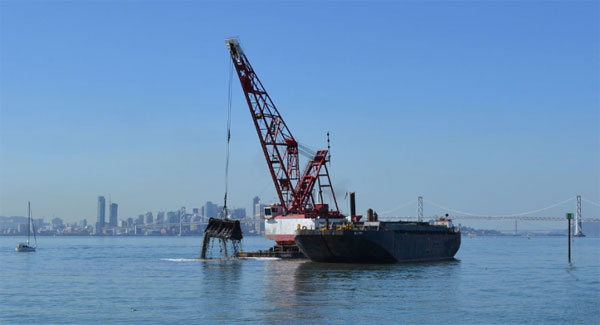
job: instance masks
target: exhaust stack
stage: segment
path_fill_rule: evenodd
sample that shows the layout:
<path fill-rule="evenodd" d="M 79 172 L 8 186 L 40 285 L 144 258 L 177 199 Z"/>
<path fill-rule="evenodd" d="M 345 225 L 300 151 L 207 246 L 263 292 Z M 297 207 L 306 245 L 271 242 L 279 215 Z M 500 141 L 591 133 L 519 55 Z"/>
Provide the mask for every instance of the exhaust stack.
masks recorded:
<path fill-rule="evenodd" d="M 350 192 L 350 214 L 353 220 L 356 215 L 355 198 L 355 192 Z"/>

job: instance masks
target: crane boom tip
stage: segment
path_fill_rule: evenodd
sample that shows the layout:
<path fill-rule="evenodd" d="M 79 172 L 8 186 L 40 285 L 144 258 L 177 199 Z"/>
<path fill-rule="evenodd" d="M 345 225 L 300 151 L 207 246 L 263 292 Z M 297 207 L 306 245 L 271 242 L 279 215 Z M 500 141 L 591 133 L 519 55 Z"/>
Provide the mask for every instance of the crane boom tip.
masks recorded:
<path fill-rule="evenodd" d="M 243 52 L 239 43 L 239 41 L 237 37 L 234 37 L 225 39 L 226 44 L 228 49 L 233 57 L 237 59 L 243 54 Z"/>

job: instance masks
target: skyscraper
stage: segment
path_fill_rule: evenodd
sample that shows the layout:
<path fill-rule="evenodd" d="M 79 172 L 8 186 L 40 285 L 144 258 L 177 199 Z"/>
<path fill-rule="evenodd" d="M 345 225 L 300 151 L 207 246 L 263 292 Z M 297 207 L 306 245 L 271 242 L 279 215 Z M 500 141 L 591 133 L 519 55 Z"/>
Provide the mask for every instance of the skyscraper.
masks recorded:
<path fill-rule="evenodd" d="M 160 224 L 164 223 L 165 219 L 165 213 L 161 211 L 159 211 L 156 216 L 155 222 L 156 224 Z"/>
<path fill-rule="evenodd" d="M 264 204 L 261 204 L 260 198 L 257 195 L 253 200 L 253 205 L 252 207 L 254 220 L 255 230 L 257 234 L 262 234 L 264 231 L 264 223 L 262 219 L 264 216 Z"/>
<path fill-rule="evenodd" d="M 153 216 L 152 212 L 148 211 L 147 213 L 146 211 L 145 218 L 145 223 L 148 224 L 153 224 L 154 220 L 153 221 Z"/>
<path fill-rule="evenodd" d="M 167 213 L 167 223 L 171 223 L 171 224 L 175 223 L 179 223 L 179 213 L 172 211 L 168 212 Z"/>
<path fill-rule="evenodd" d="M 97 216 L 96 229 L 96 233 L 101 233 L 101 229 L 105 226 L 105 199 L 102 195 L 98 197 Z"/>
<path fill-rule="evenodd" d="M 255 198 L 254 196 L 252 208 L 254 217 L 256 218 L 260 218 L 262 210 L 262 208 L 260 203 L 260 199 L 257 195 Z"/>
<path fill-rule="evenodd" d="M 112 203 L 110 204 L 109 217 L 109 226 L 111 227 L 115 227 L 117 226 L 118 214 L 118 204 L 114 203 Z"/>
<path fill-rule="evenodd" d="M 252 210 L 254 216 L 258 215 L 257 214 L 256 210 L 255 209 L 256 205 L 260 203 L 260 198 L 257 196 L 255 196 L 252 201 L 252 206 L 251 210 Z"/>
<path fill-rule="evenodd" d="M 218 210 L 218 206 L 210 201 L 207 201 L 204 207 L 204 217 L 209 218 L 216 218 L 217 216 Z"/>
<path fill-rule="evenodd" d="M 256 204 L 254 208 L 254 214 L 255 212 L 254 218 L 255 226 L 255 230 L 257 234 L 263 234 L 265 229 L 263 228 L 265 227 L 264 223 L 262 219 L 264 218 L 264 209 L 265 205 L 260 203 L 260 201 Z"/>

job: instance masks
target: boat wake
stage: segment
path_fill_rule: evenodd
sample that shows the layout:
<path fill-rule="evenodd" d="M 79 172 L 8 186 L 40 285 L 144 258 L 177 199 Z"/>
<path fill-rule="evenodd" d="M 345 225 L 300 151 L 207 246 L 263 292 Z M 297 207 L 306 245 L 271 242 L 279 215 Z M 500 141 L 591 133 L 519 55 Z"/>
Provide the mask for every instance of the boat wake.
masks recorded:
<path fill-rule="evenodd" d="M 230 257 L 228 258 L 162 258 L 160 259 L 164 261 L 175 262 L 200 262 L 219 261 L 240 260 L 240 258 Z"/>
<path fill-rule="evenodd" d="M 239 260 L 280 260 L 280 258 L 276 257 L 247 257 L 235 258 L 231 257 L 229 258 L 204 258 L 206 259 L 198 258 L 161 258 L 160 260 L 164 261 L 175 262 L 195 262 L 212 261 L 216 261 Z"/>
<path fill-rule="evenodd" d="M 237 259 L 256 260 L 279 260 L 282 258 L 276 257 L 241 257 Z"/>
<path fill-rule="evenodd" d="M 162 258 L 160 259 L 164 261 L 177 262 L 193 262 L 202 261 L 202 259 L 194 258 L 195 259 L 185 258 Z"/>

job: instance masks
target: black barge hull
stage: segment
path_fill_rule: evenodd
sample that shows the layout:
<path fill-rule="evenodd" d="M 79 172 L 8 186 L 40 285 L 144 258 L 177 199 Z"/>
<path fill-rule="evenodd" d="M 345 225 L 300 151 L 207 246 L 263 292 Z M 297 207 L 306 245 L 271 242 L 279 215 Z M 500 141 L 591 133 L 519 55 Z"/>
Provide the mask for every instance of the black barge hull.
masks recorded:
<path fill-rule="evenodd" d="M 296 245 L 277 245 L 266 250 L 262 250 L 251 252 L 238 252 L 235 257 L 242 258 L 269 258 L 292 259 L 306 259 L 306 257 L 299 249 Z"/>
<path fill-rule="evenodd" d="M 357 230 L 353 229 L 335 230 L 298 230 L 295 237 L 296 243 L 302 252 L 313 261 L 320 262 L 355 263 L 391 263 L 414 262 L 437 261 L 453 259 L 460 246 L 461 240 L 460 232 L 448 231 L 440 231 L 434 228 L 432 230 L 407 227 L 399 227 L 405 229 L 391 229 L 383 228 L 375 230 Z"/>

